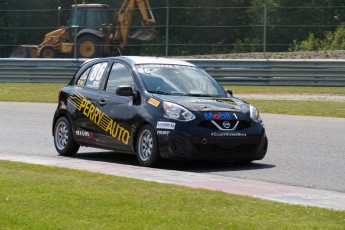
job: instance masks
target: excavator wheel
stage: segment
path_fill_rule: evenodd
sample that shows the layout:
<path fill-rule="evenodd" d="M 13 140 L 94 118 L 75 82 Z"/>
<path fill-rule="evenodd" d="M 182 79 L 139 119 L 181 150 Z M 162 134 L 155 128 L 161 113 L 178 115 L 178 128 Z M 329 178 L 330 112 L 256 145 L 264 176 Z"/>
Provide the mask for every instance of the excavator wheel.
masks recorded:
<path fill-rule="evenodd" d="M 39 51 L 39 57 L 42 58 L 55 58 L 57 56 L 57 52 L 55 48 L 52 46 L 46 46 L 42 47 Z"/>
<path fill-rule="evenodd" d="M 99 40 L 97 37 L 90 35 L 83 35 L 78 39 L 78 43 L 77 54 L 79 58 L 92 58 L 99 57 L 101 54 L 101 45 Z"/>

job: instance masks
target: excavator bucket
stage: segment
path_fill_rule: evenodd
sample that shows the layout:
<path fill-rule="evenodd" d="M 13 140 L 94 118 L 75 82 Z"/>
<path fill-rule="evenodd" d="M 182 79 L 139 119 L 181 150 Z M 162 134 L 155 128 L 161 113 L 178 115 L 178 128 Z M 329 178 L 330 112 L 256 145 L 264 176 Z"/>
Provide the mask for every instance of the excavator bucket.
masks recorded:
<path fill-rule="evenodd" d="M 138 40 L 143 41 L 149 41 L 155 38 L 157 34 L 157 31 L 152 27 L 143 26 L 145 27 L 141 27 L 140 29 L 128 36 L 129 38 Z"/>
<path fill-rule="evenodd" d="M 37 46 L 33 45 L 20 45 L 22 46 L 18 46 L 15 51 L 11 54 L 10 58 L 30 58 L 32 53 L 33 53 L 33 50 L 37 49 Z"/>

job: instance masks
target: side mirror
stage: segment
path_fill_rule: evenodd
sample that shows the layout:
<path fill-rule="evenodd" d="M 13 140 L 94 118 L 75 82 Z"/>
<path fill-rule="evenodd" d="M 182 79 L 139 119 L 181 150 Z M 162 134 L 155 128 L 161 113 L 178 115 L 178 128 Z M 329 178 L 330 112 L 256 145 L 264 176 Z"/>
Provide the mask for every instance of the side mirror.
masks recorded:
<path fill-rule="evenodd" d="M 120 96 L 133 96 L 135 95 L 131 86 L 127 86 L 127 85 L 125 86 L 120 86 L 116 88 L 116 94 Z"/>
<path fill-rule="evenodd" d="M 232 90 L 228 89 L 226 89 L 226 93 L 229 94 L 227 95 L 233 97 L 233 93 Z"/>

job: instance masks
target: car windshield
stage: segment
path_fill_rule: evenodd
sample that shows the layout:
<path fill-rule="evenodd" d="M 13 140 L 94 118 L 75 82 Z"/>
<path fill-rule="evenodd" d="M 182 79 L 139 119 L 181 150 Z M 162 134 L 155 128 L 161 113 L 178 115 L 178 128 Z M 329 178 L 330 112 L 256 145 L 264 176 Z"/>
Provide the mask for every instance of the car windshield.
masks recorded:
<path fill-rule="evenodd" d="M 137 65 L 137 70 L 141 77 L 143 81 L 148 92 L 161 94 L 172 95 L 196 96 L 207 97 L 222 97 L 226 95 L 224 89 L 211 77 L 205 72 L 197 67 L 180 65 L 170 65 L 153 64 L 149 65 Z"/>

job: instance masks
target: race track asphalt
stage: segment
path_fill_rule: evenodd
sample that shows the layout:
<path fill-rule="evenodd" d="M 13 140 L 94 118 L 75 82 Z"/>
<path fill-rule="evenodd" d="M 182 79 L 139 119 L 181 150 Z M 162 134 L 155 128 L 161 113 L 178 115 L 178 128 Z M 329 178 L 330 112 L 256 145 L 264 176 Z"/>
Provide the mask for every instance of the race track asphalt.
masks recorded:
<path fill-rule="evenodd" d="M 310 117 L 285 115 L 263 114 L 269 140 L 269 149 L 265 159 L 246 166 L 237 165 L 228 162 L 216 163 L 194 162 L 176 162 L 166 161 L 159 170 L 139 167 L 134 156 L 87 148 L 82 148 L 79 154 L 74 158 L 58 157 L 53 144 L 51 132 L 51 123 L 56 104 L 26 103 L 0 102 L 0 159 L 19 161 L 80 169 L 161 182 L 211 189 L 292 203 L 311 205 L 345 210 L 345 157 L 345 134 L 343 130 L 345 126 L 345 119 L 339 118 Z"/>

